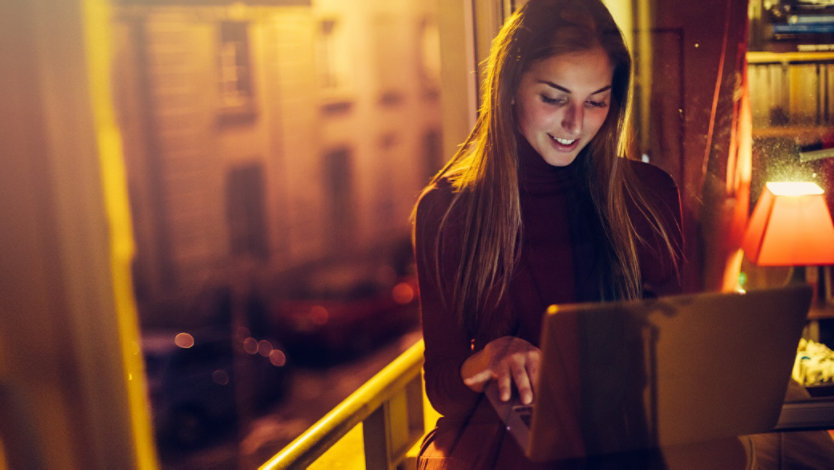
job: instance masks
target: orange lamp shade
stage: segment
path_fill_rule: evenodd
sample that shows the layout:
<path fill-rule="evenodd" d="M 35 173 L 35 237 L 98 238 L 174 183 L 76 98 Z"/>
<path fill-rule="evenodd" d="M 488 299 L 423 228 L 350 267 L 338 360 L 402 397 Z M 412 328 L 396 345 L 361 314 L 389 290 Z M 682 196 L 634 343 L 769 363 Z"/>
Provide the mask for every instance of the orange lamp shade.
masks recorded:
<path fill-rule="evenodd" d="M 814 183 L 767 183 L 765 188 L 756 205 L 743 240 L 742 247 L 749 259 L 757 265 L 769 266 L 821 265 L 834 264 L 834 226 L 821 188 Z"/>
<path fill-rule="evenodd" d="M 742 246 L 747 257 L 756 264 L 762 266 L 790 266 L 834 264 L 834 226 L 821 188 L 814 183 L 767 183 L 749 221 Z"/>

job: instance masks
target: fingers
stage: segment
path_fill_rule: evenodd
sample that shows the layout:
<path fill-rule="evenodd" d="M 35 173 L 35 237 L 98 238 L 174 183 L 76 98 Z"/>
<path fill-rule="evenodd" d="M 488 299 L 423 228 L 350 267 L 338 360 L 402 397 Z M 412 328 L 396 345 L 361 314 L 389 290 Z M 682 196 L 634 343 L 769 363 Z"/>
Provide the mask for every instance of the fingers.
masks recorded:
<path fill-rule="evenodd" d="M 499 369 L 497 372 L 497 383 L 499 391 L 499 396 L 502 401 L 509 401 L 512 393 L 512 384 L 511 369 L 510 365 L 505 362 L 499 363 Z"/>
<path fill-rule="evenodd" d="M 532 379 L 532 388 L 535 390 L 539 390 L 539 372 L 541 361 L 541 355 L 540 351 L 533 351 L 526 365 L 528 374 Z"/>
<path fill-rule="evenodd" d="M 484 385 L 490 380 L 494 378 L 493 370 L 489 369 L 486 369 L 470 377 L 464 378 L 464 384 L 468 387 L 474 390 L 479 392 L 483 390 Z"/>
<path fill-rule="evenodd" d="M 541 358 L 540 350 L 524 340 L 513 337 L 503 337 L 492 341 L 484 349 L 481 355 L 473 356 L 473 361 L 464 364 L 462 368 L 462 375 L 467 372 L 471 374 L 463 379 L 465 385 L 477 392 L 481 392 L 486 383 L 495 378 L 498 389 L 500 401 L 509 401 L 512 395 L 513 383 L 517 389 L 521 402 L 529 405 L 533 400 L 533 392 L 536 388 Z M 477 364 L 484 354 L 488 357 L 487 361 L 479 366 Z M 471 365 L 476 367 L 467 367 Z"/>
<path fill-rule="evenodd" d="M 540 354 L 536 351 L 529 351 L 524 353 L 517 353 L 507 357 L 500 363 L 495 375 L 498 383 L 499 395 L 502 401 L 507 401 L 511 398 L 512 392 L 512 385 L 515 384 L 520 399 L 523 404 L 530 404 L 533 400 L 533 392 L 535 388 L 533 381 L 537 379 L 537 373 L 540 363 Z"/>
<path fill-rule="evenodd" d="M 519 392 L 519 396 L 523 404 L 529 404 L 532 402 L 533 394 L 531 380 L 526 365 L 522 361 L 516 360 L 511 364 L 511 368 L 513 379 Z"/>
<path fill-rule="evenodd" d="M 521 395 L 523 404 L 530 404 L 533 400 L 533 390 L 539 390 L 538 386 L 540 363 L 541 365 L 541 351 L 537 348 L 532 350 L 528 351 L 525 364 L 527 376 L 530 381 L 530 392 L 526 399 L 524 394 Z"/>

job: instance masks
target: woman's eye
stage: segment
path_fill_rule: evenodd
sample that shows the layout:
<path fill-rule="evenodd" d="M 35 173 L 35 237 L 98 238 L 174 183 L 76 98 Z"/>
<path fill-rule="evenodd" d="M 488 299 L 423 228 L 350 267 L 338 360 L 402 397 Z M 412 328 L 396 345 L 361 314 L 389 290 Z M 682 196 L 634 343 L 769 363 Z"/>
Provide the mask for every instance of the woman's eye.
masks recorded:
<path fill-rule="evenodd" d="M 585 102 L 588 106 L 596 108 L 602 108 L 607 106 L 607 102 L 603 101 L 597 101 L 589 100 Z"/>
<path fill-rule="evenodd" d="M 550 97 L 546 95 L 541 95 L 541 97 L 542 101 L 548 104 L 564 104 L 566 101 L 566 99 L 562 97 L 554 98 Z"/>

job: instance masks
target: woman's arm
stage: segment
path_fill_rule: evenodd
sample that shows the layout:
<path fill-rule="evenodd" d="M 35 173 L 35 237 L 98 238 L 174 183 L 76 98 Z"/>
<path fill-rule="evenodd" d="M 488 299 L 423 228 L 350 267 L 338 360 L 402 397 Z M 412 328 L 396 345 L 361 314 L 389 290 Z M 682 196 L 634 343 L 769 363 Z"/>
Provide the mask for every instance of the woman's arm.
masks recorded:
<path fill-rule="evenodd" d="M 444 416 L 465 416 L 477 402 L 478 394 L 464 384 L 460 374 L 461 366 L 473 353 L 470 346 L 471 341 L 454 314 L 442 301 L 444 295 L 448 298 L 456 264 L 455 256 L 460 254 L 459 246 L 461 235 L 454 218 L 444 228 L 441 258 L 443 270 L 440 274 L 440 284 L 437 277 L 435 260 L 438 231 L 442 217 L 451 203 L 453 195 L 448 185 L 434 188 L 422 196 L 418 203 L 414 231 L 415 256 L 419 285 L 422 326 L 425 345 L 424 362 L 424 373 L 427 395 L 434 408 Z"/>
<path fill-rule="evenodd" d="M 442 415 L 466 414 L 472 407 L 488 381 L 497 380 L 500 398 L 509 400 L 514 382 L 524 403 L 532 403 L 534 382 L 541 359 L 540 349 L 523 339 L 511 336 L 503 336 L 487 342 L 482 349 L 473 349 L 471 339 L 452 311 L 444 304 L 442 295 L 449 298 L 456 268 L 459 262 L 462 231 L 456 211 L 450 214 L 449 221 L 443 228 L 440 256 L 440 279 L 436 276 L 437 268 L 435 261 L 438 230 L 445 212 L 451 203 L 453 195 L 447 186 L 440 186 L 425 194 L 418 203 L 415 225 L 415 252 L 420 290 L 423 334 L 425 343 L 425 357 L 424 368 L 427 394 L 432 404 Z"/>

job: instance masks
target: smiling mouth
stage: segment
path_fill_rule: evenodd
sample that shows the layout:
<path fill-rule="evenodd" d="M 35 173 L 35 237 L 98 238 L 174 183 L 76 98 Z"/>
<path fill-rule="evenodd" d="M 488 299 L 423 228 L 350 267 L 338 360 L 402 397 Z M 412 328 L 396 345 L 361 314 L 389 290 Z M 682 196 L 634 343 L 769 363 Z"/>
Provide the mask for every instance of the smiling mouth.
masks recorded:
<path fill-rule="evenodd" d="M 562 145 L 567 146 L 573 145 L 577 140 L 578 139 L 566 139 L 555 137 L 549 134 L 548 135 L 549 137 L 556 142 Z"/>

